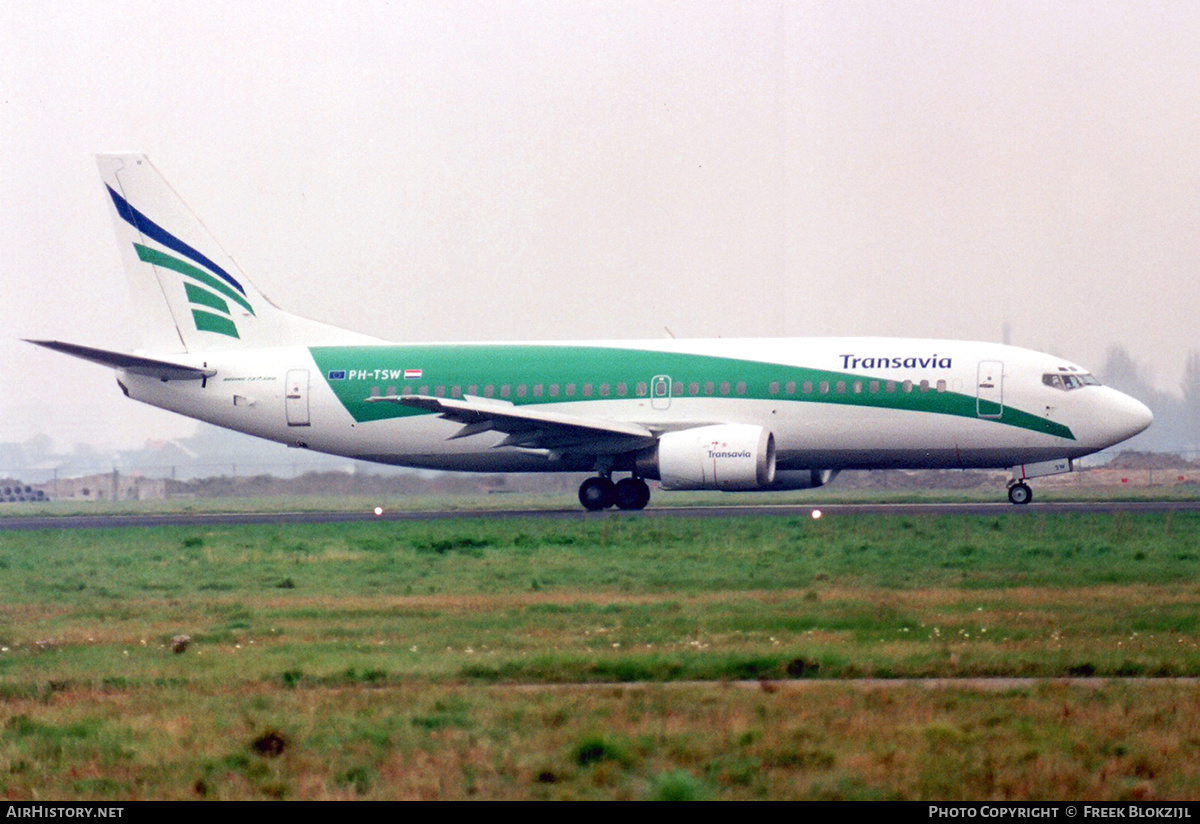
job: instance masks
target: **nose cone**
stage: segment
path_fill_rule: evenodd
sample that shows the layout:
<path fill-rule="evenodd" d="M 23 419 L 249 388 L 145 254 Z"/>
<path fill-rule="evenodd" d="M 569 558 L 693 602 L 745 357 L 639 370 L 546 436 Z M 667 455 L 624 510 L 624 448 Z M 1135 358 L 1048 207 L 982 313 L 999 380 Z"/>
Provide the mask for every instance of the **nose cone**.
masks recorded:
<path fill-rule="evenodd" d="M 1110 389 L 1103 408 L 1101 419 L 1105 440 L 1109 446 L 1122 442 L 1144 431 L 1153 422 L 1153 415 L 1149 408 L 1139 401 L 1118 391 Z"/>

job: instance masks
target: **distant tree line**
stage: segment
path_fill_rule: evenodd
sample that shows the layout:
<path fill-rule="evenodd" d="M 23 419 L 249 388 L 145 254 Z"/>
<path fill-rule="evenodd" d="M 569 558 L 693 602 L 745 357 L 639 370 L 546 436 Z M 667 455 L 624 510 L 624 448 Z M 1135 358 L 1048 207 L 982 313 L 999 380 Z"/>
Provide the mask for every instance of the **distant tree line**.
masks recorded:
<path fill-rule="evenodd" d="M 1200 351 L 1192 350 L 1188 353 L 1179 394 L 1163 391 L 1155 387 L 1151 368 L 1137 360 L 1121 345 L 1113 345 L 1107 351 L 1104 365 L 1096 374 L 1102 382 L 1134 397 L 1146 404 L 1155 415 L 1155 421 L 1147 431 L 1118 448 L 1123 449 L 1188 453 L 1189 457 L 1200 457 Z"/>

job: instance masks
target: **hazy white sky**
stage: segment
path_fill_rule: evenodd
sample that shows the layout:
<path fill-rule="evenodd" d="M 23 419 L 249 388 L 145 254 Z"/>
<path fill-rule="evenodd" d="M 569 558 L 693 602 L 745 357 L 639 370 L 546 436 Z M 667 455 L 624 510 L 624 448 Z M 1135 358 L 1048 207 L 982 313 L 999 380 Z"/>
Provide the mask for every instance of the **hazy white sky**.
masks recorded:
<path fill-rule="evenodd" d="M 1160 386 L 1177 386 L 1187 349 L 1200 349 L 1200 4 L 1192 2 L 601 2 L 29 2 L 6 0 L 0 17 L 0 442 L 47 431 L 60 446 L 82 441 L 119 445 L 189 433 L 194 423 L 123 399 L 109 371 L 25 345 L 18 337 L 46 337 L 126 349 L 137 339 L 94 152 L 123 149 L 145 150 L 261 289 L 288 310 L 396 340 L 659 337 L 667 325 L 679 336 L 890 335 L 998 340 L 1007 319 L 1014 343 L 1055 352 L 1097 369 L 1114 341 L 1153 365 Z"/>

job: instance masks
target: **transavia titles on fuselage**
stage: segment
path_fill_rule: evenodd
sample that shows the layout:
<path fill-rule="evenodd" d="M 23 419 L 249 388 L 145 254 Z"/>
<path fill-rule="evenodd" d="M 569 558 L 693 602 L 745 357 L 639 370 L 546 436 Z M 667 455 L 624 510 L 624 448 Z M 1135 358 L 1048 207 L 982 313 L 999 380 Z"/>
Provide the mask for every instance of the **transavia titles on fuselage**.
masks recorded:
<path fill-rule="evenodd" d="M 1058 357 L 994 343 L 873 338 L 653 340 L 588 342 L 395 344 L 286 313 L 262 296 L 143 154 L 106 154 L 98 158 L 138 314 L 144 321 L 144 348 L 131 355 L 53 340 L 33 343 L 115 368 L 121 389 L 131 398 L 204 421 L 286 444 L 381 463 L 454 470 L 501 472 L 566 471 L 595 473 L 580 486 L 579 499 L 587 509 L 641 509 L 651 497 L 646 479 L 658 479 L 666 489 L 771 490 L 820 487 L 843 468 L 1012 468 L 1009 497 L 1016 504 L 1031 500 L 1027 478 L 1073 470 L 1075 460 L 1141 433 L 1153 420 L 1145 405 L 1099 382 L 1087 371 Z"/>

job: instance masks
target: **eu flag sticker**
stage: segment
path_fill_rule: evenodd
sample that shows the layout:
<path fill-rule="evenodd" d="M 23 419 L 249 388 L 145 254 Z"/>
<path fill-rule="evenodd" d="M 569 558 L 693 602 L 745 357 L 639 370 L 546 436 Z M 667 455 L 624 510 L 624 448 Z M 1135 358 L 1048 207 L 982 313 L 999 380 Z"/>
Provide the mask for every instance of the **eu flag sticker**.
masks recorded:
<path fill-rule="evenodd" d="M 338 380 L 338 381 L 346 379 L 346 370 L 331 370 L 328 374 L 328 379 L 331 380 Z"/>

